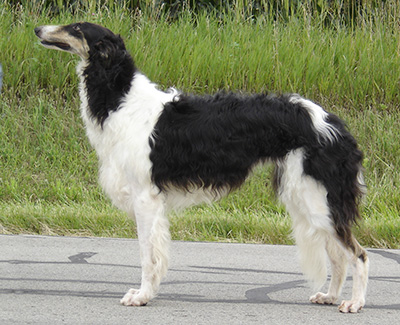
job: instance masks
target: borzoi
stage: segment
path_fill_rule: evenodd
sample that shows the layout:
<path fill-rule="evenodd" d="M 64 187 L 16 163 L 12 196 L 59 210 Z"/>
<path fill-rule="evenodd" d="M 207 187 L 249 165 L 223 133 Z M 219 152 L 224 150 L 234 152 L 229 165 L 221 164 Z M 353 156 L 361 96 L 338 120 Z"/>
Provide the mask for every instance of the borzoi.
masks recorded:
<path fill-rule="evenodd" d="M 278 96 L 264 94 L 250 95 L 222 92 L 212 96 L 200 96 L 182 93 L 175 90 L 162 91 L 137 69 L 120 36 L 103 27 L 89 23 L 77 23 L 64 26 L 43 26 L 35 28 L 35 33 L 45 47 L 69 52 L 80 56 L 81 60 L 77 68 L 80 82 L 81 113 L 89 139 L 96 151 L 100 162 L 100 182 L 114 204 L 136 219 L 141 255 L 142 277 L 140 290 L 130 289 L 121 300 L 122 305 L 146 305 L 156 294 L 161 280 L 167 271 L 170 237 L 167 210 L 218 199 L 241 186 L 257 164 L 270 162 L 275 164 L 274 182 L 277 194 L 293 219 L 293 234 L 299 249 L 301 265 L 306 276 L 320 287 L 327 277 L 326 255 L 332 264 L 332 277 L 327 294 L 318 292 L 309 299 L 314 303 L 331 304 L 336 303 L 346 276 L 348 262 L 353 268 L 353 287 L 352 298 L 341 303 L 339 310 L 343 312 L 357 312 L 364 306 L 368 275 L 368 260 L 366 252 L 352 235 L 351 228 L 359 216 L 358 205 L 364 188 L 361 170 L 362 156 L 355 140 L 340 119 L 311 101 L 294 94 Z"/>

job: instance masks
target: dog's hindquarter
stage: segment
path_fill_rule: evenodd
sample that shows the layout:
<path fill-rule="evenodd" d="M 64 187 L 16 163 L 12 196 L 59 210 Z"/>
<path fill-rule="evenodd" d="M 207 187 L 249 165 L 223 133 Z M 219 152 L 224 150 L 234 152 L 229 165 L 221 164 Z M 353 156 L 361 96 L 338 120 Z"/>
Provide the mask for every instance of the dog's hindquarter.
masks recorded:
<path fill-rule="evenodd" d="M 343 301 L 339 308 L 342 312 L 357 312 L 362 308 L 365 302 L 365 297 L 368 275 L 368 260 L 366 252 L 358 243 L 352 234 L 351 229 L 359 218 L 358 205 L 365 188 L 362 179 L 362 153 L 357 147 L 356 141 L 347 130 L 343 122 L 332 114 L 328 114 L 326 120 L 329 130 L 320 133 L 330 137 L 323 136 L 316 146 L 304 147 L 291 152 L 282 160 L 278 162 L 275 174 L 275 181 L 279 196 L 293 220 L 293 233 L 299 248 L 300 258 L 303 271 L 316 287 L 322 286 L 326 279 L 326 258 L 328 257 L 332 266 L 332 277 L 329 289 L 327 294 L 318 293 L 309 299 L 314 303 L 331 304 L 336 302 L 346 275 L 347 265 L 349 261 L 353 269 L 353 278 L 354 282 L 352 299 L 348 301 Z"/>

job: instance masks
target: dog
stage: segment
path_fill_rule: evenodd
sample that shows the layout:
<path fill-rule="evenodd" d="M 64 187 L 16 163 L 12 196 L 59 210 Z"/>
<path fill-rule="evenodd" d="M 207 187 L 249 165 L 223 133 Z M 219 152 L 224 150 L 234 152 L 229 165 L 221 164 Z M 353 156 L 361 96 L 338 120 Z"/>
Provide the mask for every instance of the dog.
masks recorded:
<path fill-rule="evenodd" d="M 351 300 L 344 300 L 338 308 L 342 313 L 357 312 L 364 307 L 368 278 L 368 256 L 350 231 L 359 218 L 358 206 L 365 187 L 362 175 L 362 154 L 344 122 L 315 103 L 296 94 L 277 95 L 261 94 L 247 95 L 239 93 L 220 92 L 214 95 L 201 96 L 179 92 L 172 88 L 167 91 L 161 90 L 137 69 L 120 36 L 106 28 L 92 23 L 83 22 L 60 26 L 47 25 L 35 28 L 35 33 L 44 47 L 77 54 L 81 59 L 76 70 L 80 80 L 81 115 L 86 128 L 87 135 L 99 158 L 99 181 L 113 203 L 136 220 L 141 257 L 142 276 L 140 289 L 130 289 L 121 300 L 122 305 L 145 306 L 156 294 L 161 281 L 167 270 L 170 238 L 169 223 L 166 215 L 168 211 L 203 202 L 212 202 L 240 187 L 258 164 L 271 163 L 275 165 L 273 180 L 277 195 L 293 219 L 293 234 L 299 249 L 299 257 L 303 272 L 317 287 L 321 287 L 327 278 L 327 256 L 332 266 L 332 276 L 327 294 L 319 292 L 310 297 L 311 302 L 321 304 L 334 304 L 339 297 L 349 263 L 353 270 L 353 288 Z"/>

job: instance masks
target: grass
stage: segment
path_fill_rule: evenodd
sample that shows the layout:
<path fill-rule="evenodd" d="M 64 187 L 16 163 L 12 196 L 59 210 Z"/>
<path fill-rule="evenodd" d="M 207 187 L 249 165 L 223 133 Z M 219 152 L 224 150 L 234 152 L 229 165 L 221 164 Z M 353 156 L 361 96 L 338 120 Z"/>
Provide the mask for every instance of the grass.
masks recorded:
<path fill-rule="evenodd" d="M 1 21 L 0 58 L 5 73 L 0 101 L 0 233 L 20 233 L 136 237 L 133 221 L 112 207 L 97 184 L 97 159 L 87 141 L 80 118 L 75 67 L 77 59 L 68 54 L 44 49 L 36 41 L 32 28 L 44 24 L 63 24 L 79 20 L 86 20 L 104 25 L 122 35 L 139 68 L 162 87 L 175 86 L 186 91 L 204 93 L 221 89 L 250 92 L 297 92 L 320 103 L 346 120 L 365 154 L 365 175 L 369 191 L 362 208 L 364 219 L 355 230 L 362 244 L 372 247 L 400 248 L 400 186 L 399 101 L 400 27 L 386 16 L 376 16 L 373 22 L 367 19 L 351 29 L 338 23 L 328 28 L 318 16 L 298 15 L 286 21 L 270 21 L 266 15 L 250 18 L 228 13 L 223 17 L 213 14 L 183 12 L 179 19 L 171 21 L 168 16 L 155 17 L 149 13 L 133 13 L 117 7 L 112 11 L 94 7 L 90 10 L 80 10 L 73 16 L 67 12 L 54 14 L 35 5 L 13 8 L 3 2 L 0 6 Z M 289 218 L 274 200 L 271 188 L 268 184 L 270 171 L 266 168 L 257 170 L 254 177 L 242 189 L 215 205 L 192 208 L 171 216 L 171 231 L 174 239 L 189 240 L 215 240 L 291 244 Z"/>

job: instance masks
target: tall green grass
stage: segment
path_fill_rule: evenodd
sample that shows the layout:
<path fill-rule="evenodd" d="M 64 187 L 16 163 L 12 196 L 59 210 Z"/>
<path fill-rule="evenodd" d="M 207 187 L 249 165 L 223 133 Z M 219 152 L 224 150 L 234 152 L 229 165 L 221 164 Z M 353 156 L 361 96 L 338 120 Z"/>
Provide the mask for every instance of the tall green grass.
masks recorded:
<path fill-rule="evenodd" d="M 79 234 L 105 236 L 135 236 L 133 222 L 122 213 L 112 208 L 97 184 L 97 160 L 86 139 L 79 113 L 79 105 L 75 67 L 78 59 L 69 54 L 45 49 L 38 44 L 33 32 L 34 27 L 44 24 L 63 24 L 83 20 L 99 23 L 122 35 L 138 67 L 162 88 L 174 86 L 189 92 L 210 93 L 220 89 L 249 92 L 297 92 L 318 102 L 347 121 L 365 153 L 365 175 L 369 191 L 362 208 L 364 220 L 356 230 L 364 245 L 384 247 L 400 247 L 400 181 L 399 106 L 400 29 L 388 13 L 380 13 L 373 19 L 365 19 L 350 27 L 340 21 L 327 27 L 325 17 L 312 15 L 305 10 L 289 19 L 270 20 L 268 15 L 247 16 L 240 11 L 226 11 L 223 16 L 216 12 L 194 12 L 187 10 L 172 19 L 166 13 L 149 11 L 133 12 L 117 6 L 112 10 L 94 5 L 77 9 L 73 17 L 67 10 L 56 13 L 33 2 L 25 7 L 12 7 L 3 2 L 0 6 L 0 59 L 4 72 L 3 88 L 0 99 L 0 233 L 19 233 Z M 175 239 L 200 240 L 222 240 L 279 243 L 290 243 L 290 219 L 274 200 L 269 183 L 269 168 L 258 170 L 254 178 L 240 191 L 212 206 L 202 206 L 171 216 L 172 234 Z M 399 9 L 398 2 L 394 2 L 393 12 Z"/>

